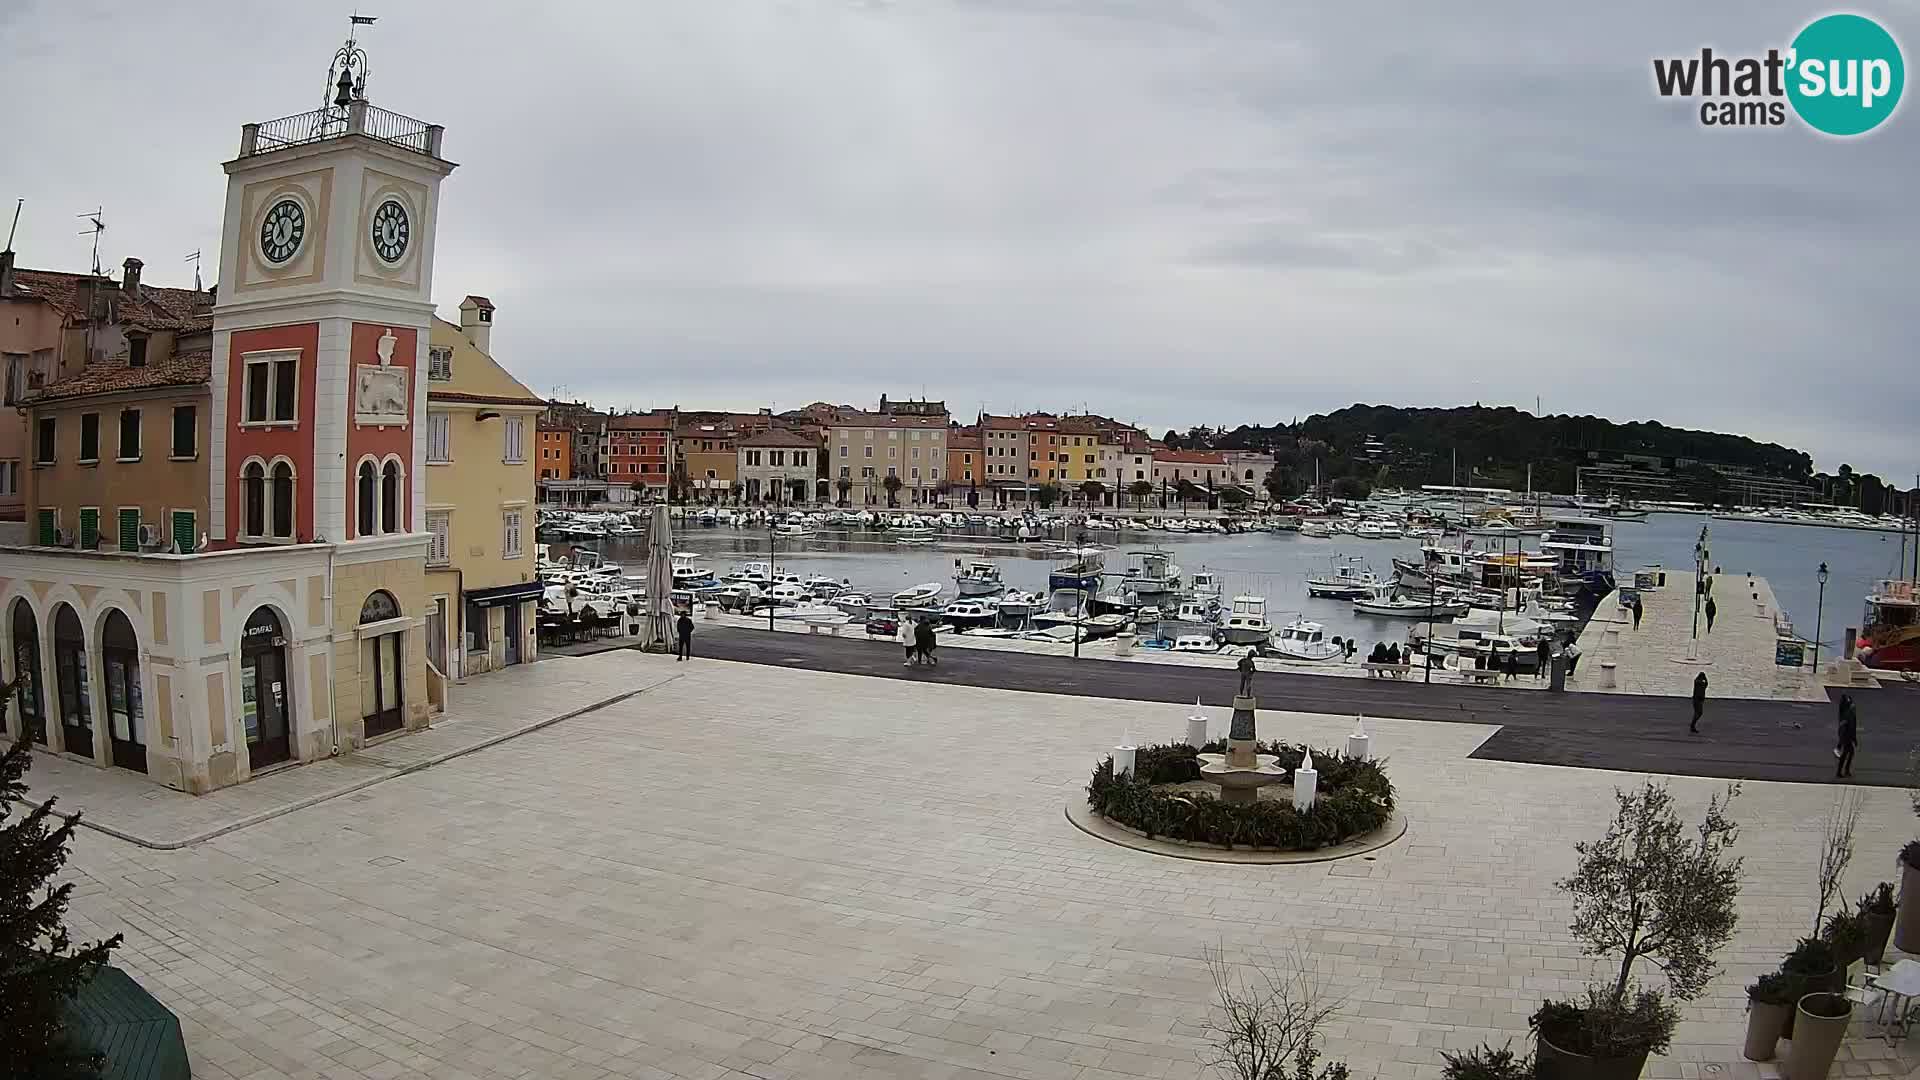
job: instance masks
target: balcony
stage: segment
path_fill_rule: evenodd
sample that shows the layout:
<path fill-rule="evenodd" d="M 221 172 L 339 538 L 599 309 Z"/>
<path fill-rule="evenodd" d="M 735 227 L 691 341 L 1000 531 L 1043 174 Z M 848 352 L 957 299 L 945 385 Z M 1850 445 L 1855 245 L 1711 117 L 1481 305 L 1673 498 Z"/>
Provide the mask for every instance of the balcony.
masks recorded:
<path fill-rule="evenodd" d="M 243 158 L 354 135 L 363 135 L 397 148 L 436 158 L 440 156 L 444 128 L 373 106 L 365 101 L 356 101 L 344 108 L 327 107 L 258 124 L 244 124 L 239 156 Z"/>

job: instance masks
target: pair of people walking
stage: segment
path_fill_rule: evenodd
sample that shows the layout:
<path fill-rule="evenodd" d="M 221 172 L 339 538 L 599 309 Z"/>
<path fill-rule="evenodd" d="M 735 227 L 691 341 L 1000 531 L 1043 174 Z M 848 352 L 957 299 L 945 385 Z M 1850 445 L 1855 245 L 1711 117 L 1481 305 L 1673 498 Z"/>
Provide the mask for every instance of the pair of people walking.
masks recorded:
<path fill-rule="evenodd" d="M 937 667 L 935 634 L 930 620 L 917 620 L 902 615 L 898 624 L 896 641 L 905 649 L 905 666 L 913 666 L 918 662 Z"/>

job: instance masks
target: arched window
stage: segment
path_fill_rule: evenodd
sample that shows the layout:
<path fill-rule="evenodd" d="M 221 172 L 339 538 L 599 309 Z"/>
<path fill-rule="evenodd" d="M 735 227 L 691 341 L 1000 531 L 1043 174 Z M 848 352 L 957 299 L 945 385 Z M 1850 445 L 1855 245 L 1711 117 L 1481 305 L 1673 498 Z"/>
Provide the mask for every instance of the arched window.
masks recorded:
<path fill-rule="evenodd" d="M 274 537 L 291 539 L 294 532 L 294 474 L 290 463 L 282 461 L 275 464 L 271 471 L 271 515 L 272 533 Z"/>
<path fill-rule="evenodd" d="M 243 532 L 247 537 L 259 537 L 266 535 L 266 469 L 258 460 L 247 462 L 242 471 L 242 495 L 244 510 Z"/>
<path fill-rule="evenodd" d="M 358 495 L 357 536 L 371 536 L 377 532 L 375 515 L 376 505 L 376 468 L 372 461 L 362 461 L 358 471 Z"/>
<path fill-rule="evenodd" d="M 400 612 L 397 603 L 391 594 L 383 590 L 375 590 L 364 602 L 359 621 L 361 625 L 383 621 L 400 617 Z"/>
<path fill-rule="evenodd" d="M 400 515 L 400 466 L 396 460 L 389 460 L 385 465 L 382 476 L 381 489 L 382 532 L 391 533 L 399 531 Z"/>

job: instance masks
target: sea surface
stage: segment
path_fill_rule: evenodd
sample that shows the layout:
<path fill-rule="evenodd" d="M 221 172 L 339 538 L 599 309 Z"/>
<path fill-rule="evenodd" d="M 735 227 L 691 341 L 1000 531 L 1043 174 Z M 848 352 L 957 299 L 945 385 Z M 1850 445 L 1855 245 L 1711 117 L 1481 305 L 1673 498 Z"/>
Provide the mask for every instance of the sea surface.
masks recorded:
<path fill-rule="evenodd" d="M 1816 571 L 1823 560 L 1829 567 L 1820 637 L 1825 648 L 1837 648 L 1845 627 L 1860 627 L 1868 591 L 1877 580 L 1897 575 L 1901 543 L 1898 534 L 1759 522 L 1715 520 L 1703 515 L 1660 513 L 1614 525 L 1616 574 L 1625 580 L 1634 569 L 1661 565 L 1672 575 L 1693 575 L 1693 547 L 1703 525 L 1709 527 L 1709 568 L 1731 577 L 1750 573 L 1767 578 L 1803 638 L 1814 637 L 1820 592 Z M 1392 572 L 1392 558 L 1418 559 L 1418 543 L 1410 540 L 1364 540 L 1349 535 L 1317 540 L 1289 532 L 1197 535 L 1155 532 L 1099 535 L 1110 547 L 1107 572 L 1118 575 L 1131 564 L 1130 552 L 1156 548 L 1171 551 L 1185 576 L 1202 567 L 1220 574 L 1225 595 L 1252 594 L 1267 597 L 1270 618 L 1277 626 L 1298 615 L 1324 623 L 1330 634 L 1355 637 L 1363 643 L 1404 639 L 1413 621 L 1355 615 L 1349 602 L 1307 597 L 1304 581 L 1308 573 L 1327 570 L 1336 556 L 1359 557 L 1384 578 Z M 955 560 L 985 556 L 998 564 L 1008 586 L 1044 593 L 1052 559 L 1041 551 L 993 541 L 945 541 L 930 547 L 899 546 L 884 533 L 826 533 L 809 539 L 772 541 L 772 558 L 790 572 L 847 579 L 856 588 L 885 596 L 923 582 L 940 581 L 953 599 Z M 676 532 L 674 549 L 704 553 L 717 574 L 745 561 L 768 561 L 770 540 L 764 531 L 692 525 Z M 636 541 L 592 544 L 636 577 L 644 572 L 645 546 Z M 1537 546 L 1538 536 L 1526 538 L 1529 549 Z"/>

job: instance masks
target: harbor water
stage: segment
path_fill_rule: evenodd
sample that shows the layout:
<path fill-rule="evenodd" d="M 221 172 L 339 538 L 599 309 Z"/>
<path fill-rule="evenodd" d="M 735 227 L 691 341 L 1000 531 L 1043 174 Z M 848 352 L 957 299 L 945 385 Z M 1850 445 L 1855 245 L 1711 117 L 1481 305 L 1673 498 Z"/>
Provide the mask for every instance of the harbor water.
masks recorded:
<path fill-rule="evenodd" d="M 1768 579 L 1800 636 L 1811 639 L 1815 632 L 1819 563 L 1828 563 L 1822 648 L 1837 648 L 1845 627 L 1859 627 L 1866 594 L 1876 580 L 1897 575 L 1901 538 L 1884 532 L 1714 519 L 1699 514 L 1656 513 L 1643 520 L 1620 521 L 1613 526 L 1616 573 L 1627 583 L 1633 570 L 1658 565 L 1672 577 L 1693 574 L 1693 547 L 1703 524 L 1711 526 L 1709 571 L 1718 566 L 1724 579 L 1751 573 Z M 1326 571 L 1336 557 L 1358 558 L 1384 579 L 1392 574 L 1392 558 L 1418 560 L 1418 541 L 1373 540 L 1347 535 L 1316 539 L 1289 532 L 1225 534 L 1095 533 L 1091 538 L 1109 548 L 1106 571 L 1117 578 L 1131 563 L 1130 552 L 1157 548 L 1172 552 L 1185 580 L 1202 568 L 1220 574 L 1224 597 L 1247 593 L 1266 597 L 1269 618 L 1277 627 L 1297 616 L 1324 623 L 1328 633 L 1370 642 L 1402 640 L 1416 624 L 1413 620 L 1355 615 L 1349 601 L 1308 597 L 1304 582 L 1308 573 Z M 1045 593 L 1052 557 L 1038 545 L 952 538 L 930 546 L 901 545 L 887 533 L 827 529 L 812 537 L 772 539 L 772 558 L 791 573 L 844 579 L 879 598 L 924 582 L 940 582 L 945 600 L 955 599 L 955 559 L 988 558 L 998 565 L 1007 587 Z M 676 529 L 674 549 L 702 553 L 718 575 L 743 562 L 769 560 L 770 540 L 765 530 L 691 525 Z M 638 576 L 647 556 L 642 538 L 586 544 Z M 1475 547 L 1500 544 L 1497 539 L 1474 538 Z M 1539 537 L 1529 536 L 1524 546 L 1536 548 Z"/>

